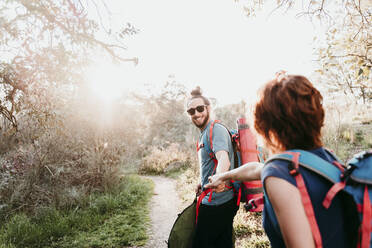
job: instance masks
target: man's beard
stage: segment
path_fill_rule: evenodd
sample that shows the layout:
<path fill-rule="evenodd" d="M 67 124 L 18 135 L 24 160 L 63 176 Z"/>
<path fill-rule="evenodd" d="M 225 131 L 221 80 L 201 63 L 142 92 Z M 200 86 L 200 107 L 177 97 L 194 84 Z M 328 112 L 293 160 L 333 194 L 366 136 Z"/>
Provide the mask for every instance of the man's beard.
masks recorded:
<path fill-rule="evenodd" d="M 206 109 L 207 113 L 202 123 L 200 124 L 196 124 L 194 121 L 194 125 L 200 129 L 204 127 L 205 127 L 205 126 L 207 123 L 209 119 L 209 111 L 207 110 Z"/>

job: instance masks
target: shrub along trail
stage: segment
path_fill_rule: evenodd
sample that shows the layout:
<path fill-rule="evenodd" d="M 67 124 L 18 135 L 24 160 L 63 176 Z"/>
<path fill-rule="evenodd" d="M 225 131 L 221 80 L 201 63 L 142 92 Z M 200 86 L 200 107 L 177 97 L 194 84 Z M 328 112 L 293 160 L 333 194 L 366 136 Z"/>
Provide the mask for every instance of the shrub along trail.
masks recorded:
<path fill-rule="evenodd" d="M 180 200 L 179 199 L 176 190 L 176 184 L 175 180 L 169 178 L 158 176 L 147 176 L 145 177 L 152 179 L 155 185 L 154 190 L 154 194 L 151 201 L 149 205 L 150 209 L 151 225 L 151 229 L 149 235 L 149 240 L 145 248 L 163 248 L 167 247 L 167 243 L 168 237 L 171 229 L 179 211 L 178 209 Z"/>

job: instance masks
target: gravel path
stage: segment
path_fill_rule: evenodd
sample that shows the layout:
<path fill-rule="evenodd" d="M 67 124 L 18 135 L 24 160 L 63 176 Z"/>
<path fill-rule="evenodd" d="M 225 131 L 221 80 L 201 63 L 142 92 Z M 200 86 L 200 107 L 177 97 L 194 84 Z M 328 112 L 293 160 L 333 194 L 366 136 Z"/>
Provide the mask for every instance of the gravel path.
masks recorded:
<path fill-rule="evenodd" d="M 150 235 L 148 243 L 143 247 L 148 248 L 166 248 L 169 234 L 175 220 L 179 212 L 178 208 L 179 206 L 179 199 L 176 190 L 175 186 L 176 184 L 175 180 L 169 178 L 158 176 L 146 176 L 154 182 L 155 186 L 154 191 L 154 195 L 150 203 L 151 229 L 149 235 Z"/>

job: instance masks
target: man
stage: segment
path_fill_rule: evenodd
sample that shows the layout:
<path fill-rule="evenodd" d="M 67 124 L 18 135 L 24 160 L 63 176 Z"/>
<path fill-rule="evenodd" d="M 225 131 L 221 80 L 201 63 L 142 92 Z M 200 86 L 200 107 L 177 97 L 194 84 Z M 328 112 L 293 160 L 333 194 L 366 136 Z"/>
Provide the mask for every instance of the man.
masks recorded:
<path fill-rule="evenodd" d="M 229 132 L 222 124 L 215 123 L 213 127 L 212 138 L 212 144 L 213 158 L 204 148 L 206 144 L 203 144 L 203 140 L 210 140 L 210 130 L 212 121 L 210 116 L 211 108 L 209 99 L 202 95 L 199 86 L 191 92 L 191 97 L 188 101 L 187 106 L 187 111 L 194 125 L 199 128 L 201 132 L 198 142 L 198 153 L 200 168 L 200 178 L 201 180 L 196 189 L 197 194 L 200 194 L 204 187 L 208 182 L 208 177 L 213 175 L 225 172 L 233 168 L 234 162 L 234 157 L 233 148 Z M 201 248 L 215 247 L 228 248 L 233 247 L 232 235 L 233 231 L 233 220 L 238 208 L 234 199 L 234 193 L 232 189 L 228 188 L 221 184 L 213 193 L 208 193 L 203 199 L 199 209 L 195 235 L 193 243 L 193 248 L 203 247 Z M 215 165 L 214 159 L 217 159 L 217 166 L 214 171 Z M 210 198 L 210 194 L 213 196 Z"/>

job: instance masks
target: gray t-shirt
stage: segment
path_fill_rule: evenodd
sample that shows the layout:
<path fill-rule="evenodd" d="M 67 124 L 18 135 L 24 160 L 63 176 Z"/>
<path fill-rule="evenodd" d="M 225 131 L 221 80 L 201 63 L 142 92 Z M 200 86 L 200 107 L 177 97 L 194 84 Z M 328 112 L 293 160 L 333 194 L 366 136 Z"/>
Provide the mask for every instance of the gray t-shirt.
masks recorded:
<path fill-rule="evenodd" d="M 210 147 L 210 128 L 212 121 L 207 124 L 207 126 L 201 133 L 199 137 L 199 148 L 198 155 L 200 167 L 200 172 L 202 189 L 208 182 L 208 177 L 211 176 L 214 168 L 214 163 L 212 159 L 204 147 L 207 145 Z M 234 166 L 234 160 L 233 147 L 231 141 L 230 135 L 227 129 L 222 125 L 216 122 L 214 125 L 212 138 L 213 148 L 212 150 L 215 155 L 217 152 L 222 150 L 227 152 L 230 160 L 230 171 Z M 232 189 L 228 190 L 229 191 L 219 193 L 213 192 L 211 202 L 208 201 L 210 193 L 203 199 L 202 203 L 208 205 L 220 205 L 232 199 L 234 194 Z M 208 144 L 203 144 L 203 140 L 209 142 Z M 205 136 L 207 136 L 205 140 Z"/>

